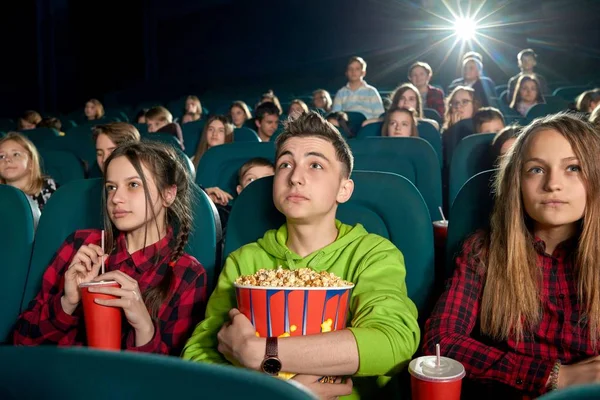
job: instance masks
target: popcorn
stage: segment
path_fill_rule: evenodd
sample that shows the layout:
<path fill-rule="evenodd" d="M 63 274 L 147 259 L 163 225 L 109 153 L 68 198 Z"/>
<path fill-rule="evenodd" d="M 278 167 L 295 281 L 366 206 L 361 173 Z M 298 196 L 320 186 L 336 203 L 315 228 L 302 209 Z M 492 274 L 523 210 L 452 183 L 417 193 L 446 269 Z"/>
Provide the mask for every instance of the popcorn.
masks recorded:
<path fill-rule="evenodd" d="M 309 268 L 300 268 L 297 270 L 284 270 L 281 265 L 275 270 L 260 269 L 255 274 L 241 276 L 236 279 L 235 283 L 244 286 L 281 287 L 338 287 L 353 286 L 353 283 L 344 280 L 338 277 L 334 274 L 326 271 L 317 272 Z"/>

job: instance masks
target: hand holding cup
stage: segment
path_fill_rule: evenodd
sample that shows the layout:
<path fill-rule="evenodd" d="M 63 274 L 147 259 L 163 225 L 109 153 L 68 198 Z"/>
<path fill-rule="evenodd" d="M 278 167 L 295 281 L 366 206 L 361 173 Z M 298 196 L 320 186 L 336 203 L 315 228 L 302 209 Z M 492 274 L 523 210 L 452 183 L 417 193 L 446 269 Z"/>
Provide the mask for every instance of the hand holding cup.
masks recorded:
<path fill-rule="evenodd" d="M 73 258 L 71 264 L 68 268 L 65 274 L 64 295 L 61 300 L 64 311 L 68 314 L 72 314 L 75 309 L 81 301 L 81 294 L 79 288 L 79 284 L 89 282 L 98 276 L 102 263 L 107 257 L 101 247 L 94 244 L 82 245 Z"/>
<path fill-rule="evenodd" d="M 134 328 L 136 336 L 136 346 L 140 346 L 149 342 L 154 335 L 154 324 L 147 308 L 143 300 L 137 281 L 120 271 L 111 271 L 96 277 L 93 281 L 115 281 L 122 287 L 92 287 L 88 290 L 92 293 L 100 293 L 115 296 L 115 299 L 95 299 L 96 303 L 104 306 L 122 308 L 126 318 L 130 325 Z"/>

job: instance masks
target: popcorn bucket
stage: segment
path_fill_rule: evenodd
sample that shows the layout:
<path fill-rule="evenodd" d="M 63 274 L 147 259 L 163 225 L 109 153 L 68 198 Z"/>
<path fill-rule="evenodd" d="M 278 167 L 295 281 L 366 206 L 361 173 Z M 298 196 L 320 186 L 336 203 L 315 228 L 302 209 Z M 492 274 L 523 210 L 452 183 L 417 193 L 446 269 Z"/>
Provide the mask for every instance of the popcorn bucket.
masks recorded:
<path fill-rule="evenodd" d="M 278 287 L 246 286 L 234 283 L 239 310 L 251 321 L 259 337 L 282 337 L 308 335 L 340 330 L 346 327 L 350 296 L 353 285 L 337 287 Z"/>

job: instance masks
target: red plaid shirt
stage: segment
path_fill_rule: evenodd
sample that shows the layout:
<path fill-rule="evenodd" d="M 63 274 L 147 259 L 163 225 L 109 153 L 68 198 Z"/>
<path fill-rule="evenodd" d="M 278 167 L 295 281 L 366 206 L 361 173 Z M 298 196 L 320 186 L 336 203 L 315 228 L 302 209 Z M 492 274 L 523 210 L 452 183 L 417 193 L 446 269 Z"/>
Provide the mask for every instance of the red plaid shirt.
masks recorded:
<path fill-rule="evenodd" d="M 442 90 L 436 87 L 429 85 L 427 94 L 426 103 L 424 107 L 433 109 L 437 111 L 442 118 L 444 118 L 445 110 L 444 98 L 444 94 Z"/>
<path fill-rule="evenodd" d="M 179 259 L 173 268 L 168 265 L 173 247 L 173 234 L 170 228 L 168 234 L 158 242 L 130 255 L 127 251 L 125 234 L 118 235 L 116 248 L 106 261 L 106 271 L 119 270 L 138 281 L 139 288 L 142 293 L 149 288 L 158 285 L 168 268 L 174 269 L 173 292 L 168 301 L 160 307 L 155 325 L 155 335 L 149 343 L 139 347 L 135 346 L 134 330 L 124 319 L 123 324 L 122 348 L 134 351 L 164 354 L 178 355 L 197 323 L 203 319 L 206 301 L 206 277 L 205 270 L 197 260 L 186 253 Z M 101 244 L 101 230 L 80 230 L 69 236 L 55 255 L 50 265 L 44 274 L 41 291 L 30 304 L 28 310 L 22 313 L 17 322 L 13 337 L 14 345 L 30 345 L 53 344 L 64 346 L 84 345 L 86 341 L 85 328 L 81 305 L 70 315 L 66 314 L 61 307 L 64 284 L 64 275 L 78 249 L 85 244 Z M 157 257 L 160 263 L 155 264 Z"/>
<path fill-rule="evenodd" d="M 500 343 L 494 341 L 479 332 L 479 318 L 481 297 L 485 283 L 485 273 L 478 267 L 474 249 L 483 237 L 477 234 L 465 243 L 462 253 L 456 260 L 457 267 L 446 291 L 439 300 L 425 328 L 424 349 L 425 354 L 435 354 L 435 344 L 440 343 L 443 354 L 464 364 L 468 378 L 486 382 L 499 382 L 515 389 L 524 394 L 539 394 L 546 391 L 546 384 L 554 363 L 559 360 L 564 364 L 570 364 L 597 355 L 597 351 L 593 350 L 587 325 L 583 323 L 578 299 L 577 280 L 574 264 L 575 239 L 560 243 L 552 255 L 545 254 L 545 243 L 537 238 L 534 244 L 537 254 L 537 262 L 542 271 L 543 280 L 541 290 L 543 313 L 539 325 L 518 344 L 513 339 Z"/>

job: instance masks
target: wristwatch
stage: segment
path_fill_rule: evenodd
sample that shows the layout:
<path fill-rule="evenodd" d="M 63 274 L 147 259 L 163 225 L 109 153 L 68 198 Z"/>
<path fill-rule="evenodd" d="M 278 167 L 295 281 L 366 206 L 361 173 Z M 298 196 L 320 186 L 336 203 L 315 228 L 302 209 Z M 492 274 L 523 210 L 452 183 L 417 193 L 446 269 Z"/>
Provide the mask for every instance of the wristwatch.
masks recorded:
<path fill-rule="evenodd" d="M 281 371 L 282 365 L 280 360 L 278 357 L 278 344 L 277 337 L 268 337 L 266 340 L 266 346 L 265 357 L 261 364 L 261 368 L 264 373 L 275 376 Z"/>

